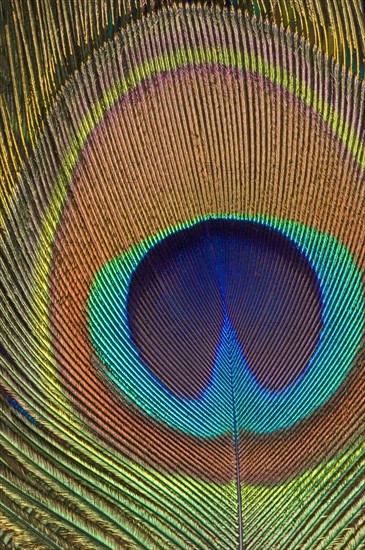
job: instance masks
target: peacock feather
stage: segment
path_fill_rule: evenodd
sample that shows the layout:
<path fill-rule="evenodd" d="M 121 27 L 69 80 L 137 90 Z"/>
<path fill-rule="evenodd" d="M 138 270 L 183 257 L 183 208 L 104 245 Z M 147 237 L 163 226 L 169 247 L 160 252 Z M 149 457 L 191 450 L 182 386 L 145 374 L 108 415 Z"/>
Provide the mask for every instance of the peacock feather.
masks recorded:
<path fill-rule="evenodd" d="M 256 0 L 200 3 L 151 0 L 4 0 L 0 6 L 0 302 L 0 547 L 24 549 L 165 548 L 241 549 L 365 549 L 364 493 L 365 335 L 365 174 L 365 13 L 361 0 Z"/>

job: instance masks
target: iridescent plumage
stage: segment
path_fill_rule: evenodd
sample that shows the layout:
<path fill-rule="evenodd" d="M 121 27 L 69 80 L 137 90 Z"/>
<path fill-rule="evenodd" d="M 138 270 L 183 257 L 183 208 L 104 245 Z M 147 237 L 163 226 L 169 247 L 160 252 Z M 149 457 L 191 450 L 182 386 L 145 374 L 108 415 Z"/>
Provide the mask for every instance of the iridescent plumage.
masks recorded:
<path fill-rule="evenodd" d="M 364 368 L 365 166 L 364 12 L 360 2 L 290 2 L 261 0 L 237 6 L 163 3 L 121 6 L 98 0 L 92 11 L 81 3 L 10 1 L 1 11 L 3 61 L 0 142 L 2 192 L 0 354 L 1 451 L 0 540 L 5 546 L 75 548 L 361 548 L 365 539 L 362 486 L 364 463 Z"/>

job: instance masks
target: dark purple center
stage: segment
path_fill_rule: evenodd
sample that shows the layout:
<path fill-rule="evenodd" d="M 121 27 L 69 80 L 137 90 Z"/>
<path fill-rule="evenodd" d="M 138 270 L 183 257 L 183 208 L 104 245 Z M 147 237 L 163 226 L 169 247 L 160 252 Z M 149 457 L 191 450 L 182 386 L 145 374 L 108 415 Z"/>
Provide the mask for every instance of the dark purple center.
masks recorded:
<path fill-rule="evenodd" d="M 225 314 L 229 317 L 230 323 L 235 331 L 250 369 L 257 381 L 264 387 L 271 390 L 282 390 L 300 377 L 316 347 L 322 326 L 322 306 L 318 280 L 309 263 L 290 240 L 278 231 L 256 222 L 223 219 L 204 221 L 168 236 L 149 251 L 140 263 L 132 277 L 128 298 L 128 318 L 132 339 L 139 351 L 141 359 L 151 372 L 171 391 L 178 395 L 193 398 L 198 396 L 209 383 L 220 340 Z"/>

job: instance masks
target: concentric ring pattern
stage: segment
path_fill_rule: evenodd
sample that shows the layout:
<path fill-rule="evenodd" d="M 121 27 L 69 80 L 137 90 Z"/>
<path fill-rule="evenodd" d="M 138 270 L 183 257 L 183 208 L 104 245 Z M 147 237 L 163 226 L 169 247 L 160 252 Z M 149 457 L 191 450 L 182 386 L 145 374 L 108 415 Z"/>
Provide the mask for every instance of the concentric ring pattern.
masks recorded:
<path fill-rule="evenodd" d="M 239 11 L 197 6 L 170 6 L 136 21 L 97 50 L 62 88 L 47 120 L 42 135 L 24 167 L 1 237 L 1 371 L 3 424 L 1 439 L 3 541 L 33 548 L 360 548 L 365 536 L 362 487 L 364 467 L 364 311 L 365 221 L 364 176 L 365 99 L 363 81 L 297 36 Z"/>

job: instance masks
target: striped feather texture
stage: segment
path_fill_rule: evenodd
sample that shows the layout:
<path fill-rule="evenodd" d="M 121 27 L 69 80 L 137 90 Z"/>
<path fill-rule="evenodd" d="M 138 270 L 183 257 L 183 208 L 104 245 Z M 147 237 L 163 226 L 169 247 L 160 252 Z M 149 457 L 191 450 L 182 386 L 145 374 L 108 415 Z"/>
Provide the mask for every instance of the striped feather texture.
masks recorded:
<path fill-rule="evenodd" d="M 361 2 L 272 0 L 207 4 L 166 2 L 11 0 L 0 5 L 0 169 L 1 209 L 0 256 L 0 547 L 23 549 L 166 548 L 335 549 L 365 549 L 364 496 L 364 378 L 365 168 L 364 7 Z"/>

